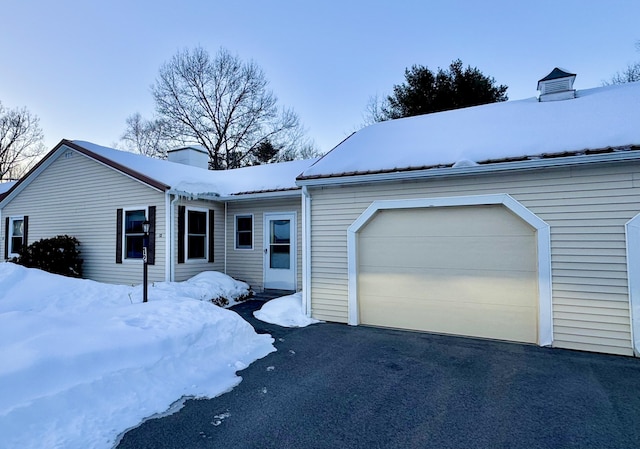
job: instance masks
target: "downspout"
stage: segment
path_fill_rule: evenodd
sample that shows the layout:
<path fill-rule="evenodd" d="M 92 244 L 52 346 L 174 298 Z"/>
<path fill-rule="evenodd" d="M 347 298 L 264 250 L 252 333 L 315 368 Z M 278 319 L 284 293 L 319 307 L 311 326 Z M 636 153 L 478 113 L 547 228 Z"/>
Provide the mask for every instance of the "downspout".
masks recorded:
<path fill-rule="evenodd" d="M 224 206 L 224 274 L 227 274 L 227 242 L 228 238 L 227 231 L 227 209 L 228 203 L 229 202 L 225 201 Z"/>
<path fill-rule="evenodd" d="M 169 281 L 171 282 L 175 280 L 175 256 L 176 252 L 175 247 L 175 242 L 173 230 L 173 225 L 175 222 L 175 205 L 179 198 L 179 195 L 174 193 L 174 198 L 170 201 L 168 217 L 169 223 L 167 227 L 167 246 L 169 254 L 168 256 L 169 264 Z M 166 196 L 169 197 L 170 193 Z"/>
<path fill-rule="evenodd" d="M 303 230 L 302 234 L 303 246 L 302 256 L 303 284 L 303 294 L 302 303 L 303 309 L 308 317 L 311 317 L 311 200 L 311 196 L 306 186 L 302 186 L 302 224 Z"/>
<path fill-rule="evenodd" d="M 171 281 L 171 234 L 170 230 L 171 228 L 171 195 L 168 191 L 165 194 L 165 234 L 164 232 L 165 240 L 165 281 L 167 282 Z"/>

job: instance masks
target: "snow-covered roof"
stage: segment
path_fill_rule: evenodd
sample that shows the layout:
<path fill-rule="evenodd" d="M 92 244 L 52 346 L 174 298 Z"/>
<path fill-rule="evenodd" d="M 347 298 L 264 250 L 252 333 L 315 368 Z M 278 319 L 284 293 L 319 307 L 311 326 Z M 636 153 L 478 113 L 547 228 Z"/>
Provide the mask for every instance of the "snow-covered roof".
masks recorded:
<path fill-rule="evenodd" d="M 299 180 L 360 174 L 449 167 L 460 161 L 471 161 L 481 164 L 545 155 L 615 148 L 639 147 L 640 143 L 640 82 L 579 91 L 576 98 L 562 101 L 538 102 L 535 98 L 491 104 L 376 123 L 353 134 L 303 173 Z"/>
<path fill-rule="evenodd" d="M 262 192 L 271 192 L 288 190 L 297 188 L 295 182 L 296 176 L 300 174 L 317 159 L 295 161 L 262 165 L 222 171 L 213 171 L 191 166 L 159 159 L 151 158 L 141 155 L 102 146 L 89 142 L 76 140 L 71 142 L 72 146 L 80 147 L 103 159 L 105 163 L 114 163 L 124 168 L 134 176 L 138 174 L 157 182 L 172 190 L 196 196 L 208 195 L 213 196 L 226 196 Z"/>
<path fill-rule="evenodd" d="M 10 181 L 8 182 L 0 182 L 0 197 L 15 185 L 17 181 Z"/>

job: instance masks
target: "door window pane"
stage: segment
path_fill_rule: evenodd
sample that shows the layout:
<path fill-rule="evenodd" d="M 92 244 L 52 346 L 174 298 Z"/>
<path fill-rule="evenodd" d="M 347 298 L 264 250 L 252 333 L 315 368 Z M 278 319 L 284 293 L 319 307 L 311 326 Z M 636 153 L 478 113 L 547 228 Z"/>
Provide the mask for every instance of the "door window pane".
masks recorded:
<path fill-rule="evenodd" d="M 290 269 L 290 220 L 270 220 L 270 268 L 275 269 Z"/>
<path fill-rule="evenodd" d="M 277 269 L 290 269 L 290 245 L 271 245 L 270 258 L 270 268 Z"/>
<path fill-rule="evenodd" d="M 271 243 L 290 243 L 290 220 L 271 220 Z"/>

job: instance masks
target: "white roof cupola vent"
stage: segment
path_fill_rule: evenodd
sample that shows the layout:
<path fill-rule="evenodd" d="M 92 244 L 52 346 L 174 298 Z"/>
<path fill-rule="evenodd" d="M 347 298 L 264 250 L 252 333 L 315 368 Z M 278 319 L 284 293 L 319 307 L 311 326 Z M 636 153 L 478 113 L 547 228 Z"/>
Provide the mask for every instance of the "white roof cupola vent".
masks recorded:
<path fill-rule="evenodd" d="M 537 90 L 540 91 L 539 101 L 550 101 L 563 100 L 575 98 L 576 94 L 573 88 L 573 84 L 577 74 L 570 73 L 556 67 L 546 76 L 538 81 Z"/>
<path fill-rule="evenodd" d="M 167 157 L 168 161 L 196 167 L 206 169 L 208 169 L 208 162 L 209 160 L 208 153 L 204 147 L 198 145 L 196 146 L 190 146 L 173 149 L 167 152 Z"/>

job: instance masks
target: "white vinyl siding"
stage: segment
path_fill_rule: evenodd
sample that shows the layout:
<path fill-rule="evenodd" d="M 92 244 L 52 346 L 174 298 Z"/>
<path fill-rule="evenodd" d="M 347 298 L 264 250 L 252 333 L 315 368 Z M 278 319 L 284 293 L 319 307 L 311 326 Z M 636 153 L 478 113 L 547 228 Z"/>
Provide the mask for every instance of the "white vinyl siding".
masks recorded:
<path fill-rule="evenodd" d="M 264 231 L 263 226 L 265 213 L 296 212 L 298 217 L 301 217 L 301 195 L 286 198 L 274 199 L 258 199 L 228 202 L 227 207 L 227 274 L 233 277 L 248 282 L 254 291 L 262 291 L 264 287 Z M 253 215 L 253 249 L 235 249 L 235 219 L 236 215 Z M 297 290 L 302 289 L 302 250 L 301 219 L 298 218 L 297 223 L 296 235 L 297 247 L 296 252 L 297 274 Z"/>
<path fill-rule="evenodd" d="M 632 354 L 625 248 L 625 223 L 640 212 L 640 164 L 626 163 L 520 172 L 414 181 L 392 182 L 336 187 L 310 188 L 312 213 L 311 259 L 312 273 L 311 289 L 312 315 L 316 318 L 330 321 L 347 322 L 347 256 L 346 229 L 374 200 L 507 193 L 550 225 L 554 330 L 554 346 L 558 347 L 628 355 Z"/>
<path fill-rule="evenodd" d="M 121 284 L 138 284 L 142 282 L 142 261 L 116 264 L 116 209 L 156 205 L 156 228 L 155 265 L 149 265 L 149 281 L 164 281 L 165 239 L 164 194 L 83 155 L 69 149 L 67 157 L 61 156 L 55 160 L 16 197 L 2 210 L 2 216 L 29 215 L 29 242 L 64 234 L 76 237 L 80 242 L 81 257 L 83 261 L 83 277 L 102 282 Z"/>

